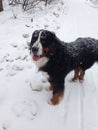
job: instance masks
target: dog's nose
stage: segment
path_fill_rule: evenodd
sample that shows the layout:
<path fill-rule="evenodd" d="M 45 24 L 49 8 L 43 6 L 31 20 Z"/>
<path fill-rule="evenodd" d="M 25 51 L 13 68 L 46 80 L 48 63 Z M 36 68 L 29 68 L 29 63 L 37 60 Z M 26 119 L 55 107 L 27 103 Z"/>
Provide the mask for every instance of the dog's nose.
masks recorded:
<path fill-rule="evenodd" d="M 38 51 L 38 48 L 37 47 L 33 47 L 32 50 L 32 51 L 35 55 Z"/>

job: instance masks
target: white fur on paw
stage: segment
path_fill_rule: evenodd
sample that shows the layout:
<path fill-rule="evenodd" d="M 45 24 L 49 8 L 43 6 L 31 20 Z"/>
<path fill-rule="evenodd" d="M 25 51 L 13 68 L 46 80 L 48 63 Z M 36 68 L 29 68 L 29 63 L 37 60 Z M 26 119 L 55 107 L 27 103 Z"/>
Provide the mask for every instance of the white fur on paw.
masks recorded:
<path fill-rule="evenodd" d="M 48 104 L 53 105 L 50 99 L 48 102 Z"/>
<path fill-rule="evenodd" d="M 79 80 L 80 83 L 83 83 L 85 81 L 83 80 Z"/>
<path fill-rule="evenodd" d="M 71 79 L 67 80 L 71 83 L 77 82 L 77 80 L 74 80 L 74 81 Z"/>

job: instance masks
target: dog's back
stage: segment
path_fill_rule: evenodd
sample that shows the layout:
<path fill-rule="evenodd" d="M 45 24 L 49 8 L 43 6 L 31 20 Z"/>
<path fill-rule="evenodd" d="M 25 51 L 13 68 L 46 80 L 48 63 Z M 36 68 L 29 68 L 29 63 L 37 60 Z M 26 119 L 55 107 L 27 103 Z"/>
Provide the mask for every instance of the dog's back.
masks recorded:
<path fill-rule="evenodd" d="M 71 43 L 69 43 L 69 46 L 71 46 L 73 51 L 71 52 L 74 54 L 72 54 L 75 60 L 78 61 L 78 59 L 83 69 L 85 70 L 92 66 L 97 60 L 98 62 L 98 40 L 91 38 L 78 38 L 77 40 Z"/>

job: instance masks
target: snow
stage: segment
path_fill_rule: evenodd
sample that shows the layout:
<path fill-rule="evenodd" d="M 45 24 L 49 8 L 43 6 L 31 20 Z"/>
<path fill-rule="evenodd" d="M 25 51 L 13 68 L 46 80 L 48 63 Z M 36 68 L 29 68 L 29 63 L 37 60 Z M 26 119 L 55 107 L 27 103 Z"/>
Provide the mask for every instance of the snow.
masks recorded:
<path fill-rule="evenodd" d="M 36 6 L 35 10 L 24 12 L 18 7 L 9 7 L 6 1 L 4 1 L 4 5 L 5 9 L 3 12 L 0 12 L 0 80 L 0 130 L 55 130 L 98 130 L 98 78 L 97 80 L 98 74 L 98 65 L 96 64 L 88 70 L 86 73 L 84 82 L 81 83 L 78 81 L 74 83 L 68 82 L 73 75 L 73 71 L 68 75 L 65 80 L 65 91 L 63 99 L 59 105 L 55 106 L 48 104 L 49 100 L 52 96 L 52 92 L 48 91 L 49 84 L 46 80 L 42 73 L 37 71 L 37 68 L 31 59 L 27 45 L 31 38 L 32 32 L 36 29 L 40 29 L 44 28 L 55 32 L 60 39 L 68 42 L 74 40 L 78 37 L 93 37 L 98 39 L 98 9 L 88 6 L 85 0 L 58 0 L 60 1 L 55 1 L 46 7 L 42 6 L 42 8 Z"/>

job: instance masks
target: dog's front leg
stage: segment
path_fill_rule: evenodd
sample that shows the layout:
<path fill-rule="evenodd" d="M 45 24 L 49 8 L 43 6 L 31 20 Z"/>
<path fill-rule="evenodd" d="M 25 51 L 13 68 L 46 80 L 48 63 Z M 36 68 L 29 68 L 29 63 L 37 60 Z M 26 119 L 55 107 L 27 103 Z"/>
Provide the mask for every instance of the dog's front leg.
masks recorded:
<path fill-rule="evenodd" d="M 63 97 L 64 91 L 64 81 L 60 82 L 56 81 L 58 82 L 52 82 L 53 86 L 53 96 L 51 100 L 51 104 L 56 105 L 60 103 L 60 102 Z"/>

